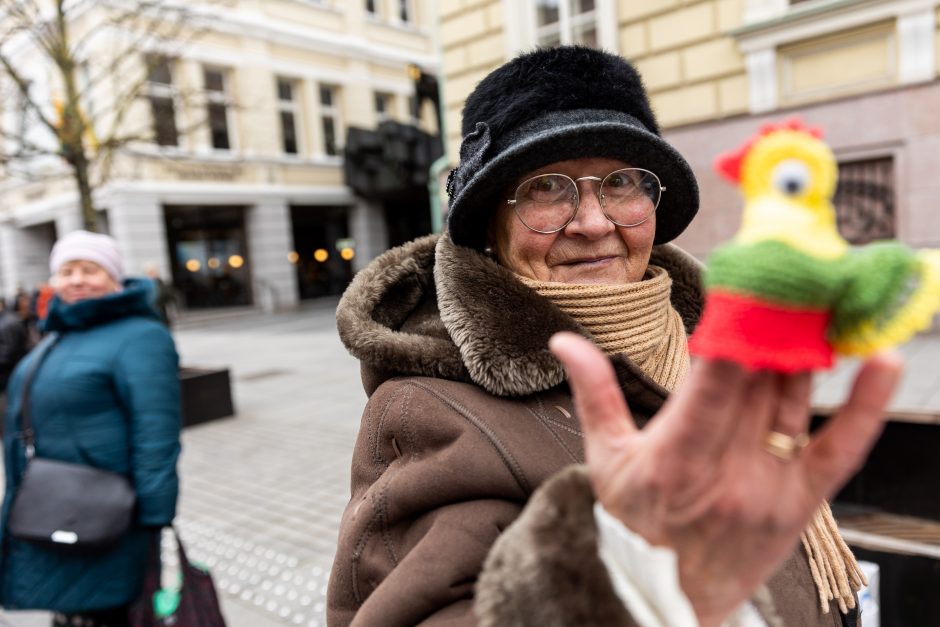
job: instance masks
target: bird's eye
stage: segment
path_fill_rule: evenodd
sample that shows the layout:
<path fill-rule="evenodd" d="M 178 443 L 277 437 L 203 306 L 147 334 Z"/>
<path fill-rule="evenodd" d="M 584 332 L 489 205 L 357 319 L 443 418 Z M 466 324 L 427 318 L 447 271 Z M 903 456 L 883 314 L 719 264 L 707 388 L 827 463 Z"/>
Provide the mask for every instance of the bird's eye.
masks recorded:
<path fill-rule="evenodd" d="M 806 164 L 799 160 L 794 159 L 790 159 L 782 162 L 774 168 L 772 176 L 774 187 L 782 193 L 791 196 L 796 196 L 802 193 L 810 185 L 810 174 Z"/>

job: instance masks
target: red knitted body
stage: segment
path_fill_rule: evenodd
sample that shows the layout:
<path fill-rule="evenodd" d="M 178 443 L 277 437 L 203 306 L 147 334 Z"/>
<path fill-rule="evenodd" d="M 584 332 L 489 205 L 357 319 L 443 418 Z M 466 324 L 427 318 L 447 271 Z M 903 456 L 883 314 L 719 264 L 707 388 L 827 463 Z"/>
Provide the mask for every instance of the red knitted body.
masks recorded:
<path fill-rule="evenodd" d="M 712 289 L 707 294 L 705 307 L 701 320 L 689 342 L 689 348 L 692 353 L 709 358 L 731 360 L 753 369 L 769 369 L 782 372 L 794 372 L 832 367 L 833 351 L 825 336 L 831 316 L 826 310 L 801 309 L 774 304 L 753 297 Z"/>

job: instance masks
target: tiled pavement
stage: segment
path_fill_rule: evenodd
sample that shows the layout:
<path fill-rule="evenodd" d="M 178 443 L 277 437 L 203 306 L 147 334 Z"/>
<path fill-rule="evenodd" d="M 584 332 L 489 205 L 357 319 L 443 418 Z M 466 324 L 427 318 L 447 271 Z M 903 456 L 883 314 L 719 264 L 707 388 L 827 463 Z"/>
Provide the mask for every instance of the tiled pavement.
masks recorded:
<path fill-rule="evenodd" d="M 218 320 L 204 317 L 175 333 L 184 366 L 229 366 L 238 416 L 186 429 L 183 437 L 184 449 L 180 466 L 182 486 L 178 526 L 192 558 L 211 566 L 230 627 L 324 626 L 325 590 L 335 544 L 338 521 L 348 496 L 349 459 L 365 397 L 359 382 L 358 363 L 346 353 L 337 338 L 333 316 L 335 300 L 318 302 L 297 313 L 269 316 L 244 313 Z M 894 402 L 898 410 L 940 415 L 939 388 L 940 336 L 921 336 L 903 349 L 909 362 L 903 387 Z M 834 371 L 817 377 L 815 397 L 820 407 L 842 400 L 855 365 L 844 362 Z M 46 613 L 0 613 L 0 627 L 44 627 L 49 621 Z"/>
<path fill-rule="evenodd" d="M 223 601 L 223 608 L 230 627 L 324 626 L 325 593 L 340 515 L 348 497 L 350 455 L 365 397 L 360 384 L 358 363 L 345 352 L 336 335 L 333 313 L 336 300 L 320 301 L 297 313 L 268 316 L 245 316 L 219 321 L 204 320 L 174 333 L 184 366 L 229 366 L 238 416 L 185 429 L 180 467 L 181 495 L 177 525 L 192 559 L 210 566 Z M 37 627 L 49 624 L 45 613 L 0 613 L 0 626 Z"/>

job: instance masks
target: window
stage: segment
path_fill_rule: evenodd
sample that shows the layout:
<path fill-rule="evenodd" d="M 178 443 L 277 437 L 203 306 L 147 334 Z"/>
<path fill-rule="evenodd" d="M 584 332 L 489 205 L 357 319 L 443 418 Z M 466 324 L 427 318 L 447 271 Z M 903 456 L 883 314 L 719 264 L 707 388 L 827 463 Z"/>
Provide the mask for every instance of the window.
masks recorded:
<path fill-rule="evenodd" d="M 375 92 L 374 97 L 374 101 L 376 116 L 379 121 L 390 119 L 392 113 L 393 95 L 388 93 L 379 92 Z"/>
<path fill-rule="evenodd" d="M 299 154 L 297 127 L 298 109 L 295 96 L 296 88 L 296 82 L 283 78 L 277 80 L 277 90 L 279 113 L 282 135 L 282 148 L 285 154 Z"/>
<path fill-rule="evenodd" d="M 339 154 L 339 150 L 336 137 L 339 124 L 338 115 L 337 100 L 338 88 L 332 86 L 320 85 L 320 92 L 321 118 L 324 138 L 323 150 L 328 155 L 334 156 Z"/>
<path fill-rule="evenodd" d="M 536 0 L 537 43 L 542 46 L 549 46 L 578 43 L 593 47 L 598 47 L 597 21 L 594 0 Z"/>
<path fill-rule="evenodd" d="M 374 17 L 379 15 L 379 6 L 380 0 L 366 0 L 365 7 L 367 14 Z"/>
<path fill-rule="evenodd" d="M 410 95 L 408 98 L 408 107 L 409 115 L 413 123 L 417 124 L 421 117 L 419 109 L 419 102 L 416 96 Z"/>
<path fill-rule="evenodd" d="M 156 143 L 161 146 L 178 146 L 178 131 L 175 118 L 175 99 L 176 91 L 173 85 L 170 60 L 164 57 L 146 57 L 146 66 L 148 77 L 145 93 L 150 105 L 153 123 L 153 136 Z"/>
<path fill-rule="evenodd" d="M 851 244 L 860 245 L 876 240 L 895 238 L 895 209 L 894 166 L 892 157 L 886 157 L 839 163 L 838 169 L 838 186 L 832 202 L 835 207 L 839 231 Z"/>
<path fill-rule="evenodd" d="M 398 0 L 398 17 L 401 22 L 406 23 L 410 22 L 409 0 Z"/>
<path fill-rule="evenodd" d="M 226 78 L 225 73 L 222 69 L 204 68 L 204 88 L 206 93 L 208 121 L 212 148 L 223 150 L 231 150 L 228 123 L 228 102 L 226 92 Z"/>

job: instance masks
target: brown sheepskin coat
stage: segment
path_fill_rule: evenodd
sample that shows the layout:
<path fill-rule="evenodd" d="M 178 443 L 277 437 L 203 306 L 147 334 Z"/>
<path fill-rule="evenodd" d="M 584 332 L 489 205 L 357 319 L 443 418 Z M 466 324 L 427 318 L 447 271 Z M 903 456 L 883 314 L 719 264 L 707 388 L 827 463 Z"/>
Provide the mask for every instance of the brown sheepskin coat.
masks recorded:
<path fill-rule="evenodd" d="M 548 338 L 558 330 L 588 332 L 485 255 L 431 235 L 385 253 L 357 275 L 336 310 L 339 333 L 351 353 L 361 360 L 364 387 L 369 396 L 352 462 L 352 497 L 344 514 L 328 592 L 328 624 L 365 626 L 458 625 L 569 627 L 636 625 L 614 592 L 598 553 L 591 489 L 583 467 L 582 437 L 561 366 L 546 349 Z M 822 615 L 805 555 L 800 547 L 754 601 L 769 626 L 842 627 L 838 609 Z M 698 263 L 673 245 L 655 247 L 652 262 L 667 269 L 674 282 L 672 300 L 690 331 L 699 317 L 702 300 Z M 632 411 L 643 422 L 658 410 L 668 393 L 620 355 L 612 360 Z"/>

